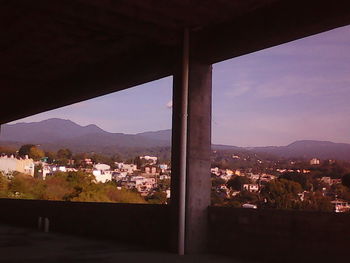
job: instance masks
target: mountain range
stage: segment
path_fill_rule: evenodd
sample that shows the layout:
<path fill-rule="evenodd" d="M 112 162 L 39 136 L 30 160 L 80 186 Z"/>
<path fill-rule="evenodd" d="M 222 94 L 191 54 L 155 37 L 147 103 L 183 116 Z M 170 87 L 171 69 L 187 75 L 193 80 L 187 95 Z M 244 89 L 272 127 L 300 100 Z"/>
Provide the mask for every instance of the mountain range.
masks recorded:
<path fill-rule="evenodd" d="M 61 148 L 68 148 L 75 152 L 89 152 L 112 153 L 113 149 L 122 148 L 142 148 L 163 147 L 170 146 L 171 129 L 157 132 L 147 132 L 136 134 L 110 133 L 93 124 L 85 126 L 79 125 L 69 120 L 54 118 L 38 122 L 10 124 L 6 124 L 1 126 L 0 144 L 7 145 L 19 146 L 26 143 L 40 145 L 43 149 L 56 151 Z"/>
<path fill-rule="evenodd" d="M 6 124 L 1 126 L 0 144 L 4 146 L 10 145 L 18 147 L 24 144 L 29 143 L 39 145 L 46 150 L 56 151 L 61 148 L 68 148 L 75 152 L 96 152 L 106 154 L 112 154 L 124 149 L 144 149 L 162 147 L 169 148 L 171 143 L 171 130 L 152 131 L 135 134 L 113 133 L 105 131 L 94 124 L 83 126 L 77 124 L 69 120 L 54 118 L 42 121 L 27 123 Z M 266 153 L 285 158 L 312 158 L 350 160 L 350 144 L 342 143 L 336 143 L 327 141 L 301 140 L 292 143 L 286 146 L 248 147 L 241 147 L 226 145 L 213 145 L 212 148 L 218 150 L 245 151 L 250 151 L 258 153 Z"/>

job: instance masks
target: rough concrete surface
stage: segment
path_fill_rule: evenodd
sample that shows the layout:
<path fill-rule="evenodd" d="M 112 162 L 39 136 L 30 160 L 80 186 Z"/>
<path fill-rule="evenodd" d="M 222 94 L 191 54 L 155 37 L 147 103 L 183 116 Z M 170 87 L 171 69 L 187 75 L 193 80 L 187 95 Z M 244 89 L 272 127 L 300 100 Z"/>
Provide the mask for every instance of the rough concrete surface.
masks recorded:
<path fill-rule="evenodd" d="M 215 255 L 197 255 L 179 256 L 170 253 L 159 251 L 152 251 L 139 247 L 102 240 L 96 240 L 54 233 L 45 233 L 36 231 L 32 229 L 16 227 L 0 224 L 0 262 L 19 263 L 32 263 L 53 262 L 62 263 L 73 262 L 77 263 L 82 262 L 86 263 L 93 262 L 121 262 L 125 263 L 132 262 L 153 262 L 151 263 L 164 262 L 168 263 L 177 262 L 183 262 L 187 263 L 198 262 L 211 262 L 224 263 L 228 262 L 239 263 L 244 261 L 237 261 L 227 258 Z"/>

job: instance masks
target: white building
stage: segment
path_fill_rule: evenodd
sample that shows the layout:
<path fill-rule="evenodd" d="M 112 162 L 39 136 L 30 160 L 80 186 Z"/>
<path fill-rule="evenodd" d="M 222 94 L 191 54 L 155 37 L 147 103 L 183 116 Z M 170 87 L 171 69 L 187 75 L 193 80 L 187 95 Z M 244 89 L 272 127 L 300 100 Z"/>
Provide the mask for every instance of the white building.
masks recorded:
<path fill-rule="evenodd" d="M 160 164 L 159 167 L 163 173 L 167 170 L 168 170 L 168 165 L 166 164 Z"/>
<path fill-rule="evenodd" d="M 235 175 L 240 176 L 242 175 L 240 174 L 242 174 L 240 170 L 235 170 Z"/>
<path fill-rule="evenodd" d="M 225 171 L 226 175 L 231 176 L 234 174 L 234 171 L 230 170 L 231 169 L 226 169 Z"/>
<path fill-rule="evenodd" d="M 242 189 L 250 192 L 258 192 L 259 190 L 259 185 L 257 184 L 243 184 L 242 188 L 244 188 Z"/>
<path fill-rule="evenodd" d="M 140 156 L 140 159 L 143 159 L 147 161 L 151 161 L 151 163 L 156 163 L 158 159 L 158 158 L 153 156 L 149 156 L 145 155 L 147 156 Z"/>
<path fill-rule="evenodd" d="M 277 178 L 276 177 L 276 176 L 268 174 L 262 174 L 260 178 L 260 182 L 269 182 Z"/>
<path fill-rule="evenodd" d="M 137 170 L 137 165 L 135 164 L 128 164 L 115 162 L 115 164 L 120 171 L 126 172 L 130 174 L 131 174 L 135 171 Z"/>
<path fill-rule="evenodd" d="M 25 156 L 27 157 L 23 159 L 19 158 L 15 158 L 12 154 L 10 157 L 6 156 L 4 156 L 0 157 L 0 171 L 4 173 L 5 174 L 10 174 L 14 172 L 15 171 L 33 176 L 34 176 L 34 169 L 35 165 L 33 159 L 28 158 L 28 156 Z"/>
<path fill-rule="evenodd" d="M 232 175 L 223 174 L 219 176 L 220 178 L 226 181 L 230 180 L 232 176 Z"/>
<path fill-rule="evenodd" d="M 94 165 L 93 175 L 95 176 L 96 182 L 99 182 L 104 183 L 108 181 L 112 181 L 112 173 L 110 170 L 110 166 L 106 164 L 99 164 L 101 163 Z"/>
<path fill-rule="evenodd" d="M 145 166 L 144 169 L 145 173 L 150 174 L 156 174 L 157 172 L 157 168 L 154 166 Z"/>
<path fill-rule="evenodd" d="M 350 211 L 350 205 L 347 201 L 338 199 L 337 199 L 333 201 L 331 201 L 331 202 L 334 208 L 334 211 L 337 213 L 342 212 L 346 212 Z"/>
<path fill-rule="evenodd" d="M 148 178 L 141 176 L 133 176 L 131 177 L 130 177 L 126 185 L 128 189 L 131 189 L 136 188 L 138 192 L 143 193 L 147 193 L 157 186 L 155 178 Z"/>
<path fill-rule="evenodd" d="M 217 167 L 213 168 L 211 168 L 211 173 L 216 175 L 219 176 L 220 174 L 219 168 Z"/>
<path fill-rule="evenodd" d="M 96 170 L 104 171 L 106 170 L 110 170 L 111 167 L 109 165 L 105 164 L 97 163 L 99 164 L 96 164 L 92 167 Z"/>
<path fill-rule="evenodd" d="M 310 160 L 310 165 L 319 165 L 320 164 L 320 160 L 316 158 L 314 158 Z"/>
<path fill-rule="evenodd" d="M 105 170 L 106 171 L 97 170 L 93 170 L 93 175 L 95 176 L 96 182 L 106 183 L 108 181 L 112 181 L 112 175 L 111 171 Z"/>
<path fill-rule="evenodd" d="M 164 180 L 172 178 L 170 177 L 172 176 L 165 174 L 161 175 L 159 177 L 160 180 Z"/>
<path fill-rule="evenodd" d="M 250 178 L 252 182 L 256 182 L 261 178 L 260 174 L 253 174 L 251 173 L 248 177 Z"/>

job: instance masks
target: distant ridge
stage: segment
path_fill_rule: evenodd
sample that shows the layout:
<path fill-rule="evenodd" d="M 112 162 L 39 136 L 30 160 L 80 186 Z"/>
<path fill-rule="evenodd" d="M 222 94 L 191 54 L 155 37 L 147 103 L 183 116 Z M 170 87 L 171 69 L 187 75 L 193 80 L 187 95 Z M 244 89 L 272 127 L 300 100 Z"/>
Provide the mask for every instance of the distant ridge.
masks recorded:
<path fill-rule="evenodd" d="M 149 131 L 136 134 L 112 133 L 108 132 L 93 124 L 82 126 L 71 121 L 57 118 L 53 118 L 44 121 L 27 123 L 7 124 L 1 126 L 0 145 L 19 146 L 26 143 L 39 144 L 44 150 L 57 150 L 64 147 L 69 148 L 75 152 L 97 152 L 107 154 L 112 154 L 117 152 L 121 149 L 137 149 L 143 152 L 147 152 L 150 148 L 163 147 L 169 148 L 171 144 L 171 130 Z M 236 152 L 249 151 L 259 153 L 265 153 L 284 158 L 314 158 L 327 159 L 350 160 L 350 144 L 342 143 L 336 143 L 328 141 L 304 140 L 300 140 L 285 146 L 249 147 L 241 147 L 225 145 L 212 145 L 212 150 L 238 151 Z"/>
<path fill-rule="evenodd" d="M 159 147 L 170 146 L 170 139 L 166 139 L 166 134 L 171 133 L 164 131 L 147 133 L 135 134 L 111 133 L 106 131 L 93 124 L 82 126 L 68 120 L 54 118 L 38 122 L 9 124 L 1 125 L 0 143 L 4 144 L 8 143 L 15 144 L 25 144 L 23 143 L 39 144 L 43 148 L 49 150 L 56 150 L 63 147 L 69 148 L 76 152 L 91 151 L 102 152 L 113 151 L 113 148 L 132 148 Z M 157 134 L 161 134 L 158 139 Z"/>
<path fill-rule="evenodd" d="M 263 152 L 286 158 L 312 158 L 314 157 L 322 159 L 331 159 L 346 160 L 350 160 L 350 144 L 342 143 L 336 143 L 328 141 L 304 140 L 300 140 L 292 143 L 286 146 L 275 146 L 259 147 L 255 147 L 249 148 L 253 151 L 258 152 Z"/>

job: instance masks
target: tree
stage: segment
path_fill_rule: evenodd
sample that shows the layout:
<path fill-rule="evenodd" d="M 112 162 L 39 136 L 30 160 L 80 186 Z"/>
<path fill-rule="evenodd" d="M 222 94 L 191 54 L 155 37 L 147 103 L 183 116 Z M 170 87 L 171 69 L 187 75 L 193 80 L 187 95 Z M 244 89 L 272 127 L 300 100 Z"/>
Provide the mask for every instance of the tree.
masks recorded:
<path fill-rule="evenodd" d="M 8 191 L 9 181 L 6 176 L 1 173 L 3 172 L 0 172 L 0 198 L 6 198 L 8 194 Z"/>
<path fill-rule="evenodd" d="M 39 160 L 44 157 L 44 152 L 36 146 L 32 144 L 28 144 L 21 146 L 19 150 L 19 156 L 23 157 L 22 158 L 26 156 L 26 155 L 30 158 L 31 158 L 35 160 Z"/>
<path fill-rule="evenodd" d="M 316 191 L 316 192 L 311 193 L 309 197 L 305 200 L 302 203 L 301 201 L 300 209 L 305 210 L 313 211 L 332 212 L 333 210 L 333 206 L 329 197 L 323 196 L 321 192 L 320 191 Z"/>
<path fill-rule="evenodd" d="M 48 162 L 51 163 L 53 163 L 56 158 L 57 158 L 56 153 L 47 151 L 46 153 L 45 151 L 45 155 L 48 159 Z"/>
<path fill-rule="evenodd" d="M 16 153 L 16 150 L 12 148 L 3 146 L 0 146 L 0 154 L 13 155 Z"/>
<path fill-rule="evenodd" d="M 57 158 L 60 159 L 67 159 L 67 160 L 72 158 L 72 153 L 69 149 L 65 148 L 66 149 L 62 149 L 58 150 L 57 154 Z"/>
<path fill-rule="evenodd" d="M 229 180 L 228 179 L 227 186 L 228 187 L 234 190 L 239 191 L 242 189 L 243 184 L 247 184 L 251 183 L 250 179 L 244 176 L 235 176 L 235 177 Z"/>
<path fill-rule="evenodd" d="M 288 173 L 284 173 L 280 178 L 286 179 L 292 181 L 299 183 L 303 188 L 305 190 L 309 190 L 311 187 L 310 177 L 306 174 L 295 172 L 286 172 Z"/>
<path fill-rule="evenodd" d="M 286 209 L 290 209 L 297 208 L 299 204 L 299 198 L 298 194 L 302 192 L 302 188 L 299 183 L 284 179 L 277 179 L 271 181 L 262 189 L 261 194 L 263 200 L 265 200 L 264 205 L 269 208 Z"/>
<path fill-rule="evenodd" d="M 148 202 L 152 204 L 166 204 L 167 198 L 167 197 L 166 193 L 165 193 L 161 191 L 159 191 L 155 192 L 149 199 L 148 197 Z"/>
<path fill-rule="evenodd" d="M 212 176 L 211 179 L 212 187 L 216 188 L 217 187 L 225 184 L 226 182 L 225 180 L 221 178 L 216 176 L 217 175 Z"/>
<path fill-rule="evenodd" d="M 22 145 L 20 148 L 18 153 L 20 157 L 25 157 L 27 154 L 29 157 L 30 150 L 33 146 L 34 147 L 36 146 L 32 144 L 24 144 L 26 145 Z"/>
<path fill-rule="evenodd" d="M 346 174 L 342 177 L 341 181 L 342 179 L 342 184 L 350 189 L 350 174 Z"/>

